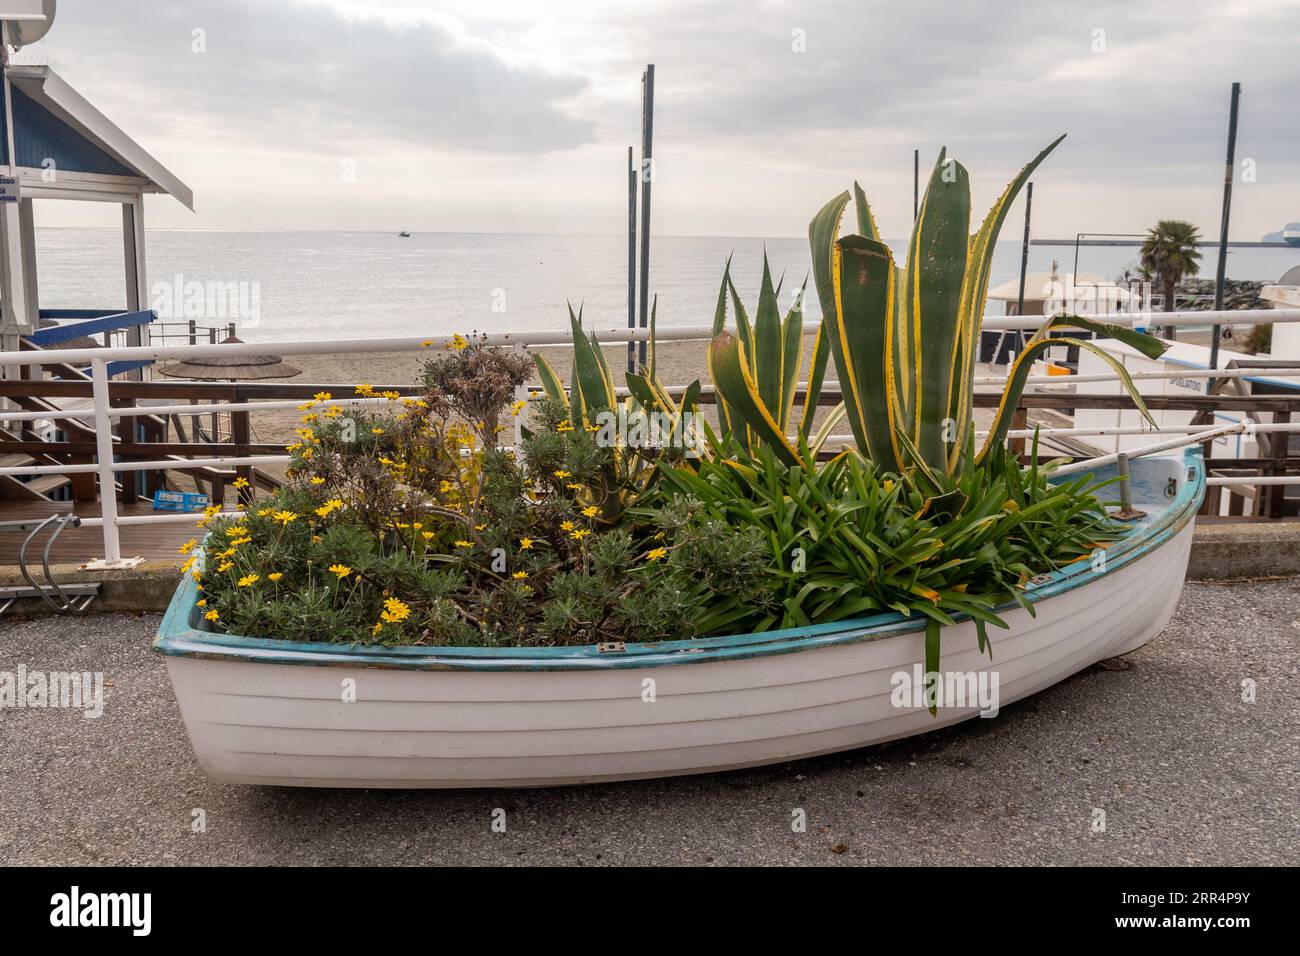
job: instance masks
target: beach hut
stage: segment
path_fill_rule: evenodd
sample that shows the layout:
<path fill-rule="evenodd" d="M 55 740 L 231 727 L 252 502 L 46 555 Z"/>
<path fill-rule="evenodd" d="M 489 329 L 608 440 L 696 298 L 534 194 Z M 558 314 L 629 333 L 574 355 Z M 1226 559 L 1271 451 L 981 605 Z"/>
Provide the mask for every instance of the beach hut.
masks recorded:
<path fill-rule="evenodd" d="M 1058 273 L 1055 269 L 1050 272 L 1027 273 L 1025 278 L 1023 315 L 1044 315 L 1047 302 L 1074 303 L 1071 309 L 1079 314 L 1095 314 L 1115 311 L 1134 297 L 1129 291 L 1102 277 L 1092 273 Z M 1005 315 L 1019 315 L 1020 280 L 1018 276 L 988 291 L 988 300 L 1005 302 Z"/>
<path fill-rule="evenodd" d="M 93 335 L 124 329 L 130 344 L 147 343 L 148 305 L 143 196 L 150 193 L 168 194 L 192 211 L 194 195 L 186 185 L 93 106 L 48 65 L 19 65 L 10 62 L 10 49 L 38 40 L 53 20 L 54 3 L 49 0 L 0 0 L 0 31 L 3 37 L 3 88 L 0 94 L 3 133 L 0 137 L 0 350 L 18 350 L 23 339 L 38 347 L 76 336 Z M 90 310 L 41 310 L 35 251 L 35 199 L 114 203 L 121 206 L 126 300 Z M 61 321 L 58 328 L 41 328 L 41 318 Z M 120 366 L 110 369 L 118 374 L 131 370 Z"/>
<path fill-rule="evenodd" d="M 1129 291 L 1093 273 L 1059 273 L 1054 262 L 1051 272 L 1026 272 L 1023 290 L 1023 313 L 1021 309 L 1021 283 L 1019 275 L 988 291 L 987 300 L 1003 302 L 1005 315 L 1042 315 L 1065 311 L 1081 315 L 1110 314 L 1125 308 L 1134 297 Z M 995 364 L 1007 363 L 1020 350 L 1023 336 L 1015 332 L 986 331 L 981 333 L 980 360 Z M 1077 349 L 1068 351 L 1067 363 L 1077 362 Z"/>

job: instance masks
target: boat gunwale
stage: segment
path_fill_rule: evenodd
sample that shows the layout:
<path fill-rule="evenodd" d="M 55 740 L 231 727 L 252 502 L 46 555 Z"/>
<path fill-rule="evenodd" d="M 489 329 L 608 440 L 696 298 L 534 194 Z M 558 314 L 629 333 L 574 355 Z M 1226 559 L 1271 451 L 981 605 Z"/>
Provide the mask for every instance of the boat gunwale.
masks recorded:
<path fill-rule="evenodd" d="M 744 634 L 627 644 L 617 651 L 600 650 L 596 645 L 549 647 L 439 647 L 366 645 L 305 642 L 211 632 L 198 627 L 198 585 L 190 576 L 183 577 L 159 627 L 152 649 L 167 656 L 213 661 L 425 671 L 510 672 L 630 669 L 747 659 L 878 640 L 923 632 L 926 620 L 890 612 L 810 626 Z M 1176 497 L 1157 515 L 1136 525 L 1132 533 L 1108 549 L 1105 570 L 1096 573 L 1087 557 L 1045 575 L 1026 594 L 1033 606 L 1100 580 L 1152 552 L 1179 533 L 1195 515 L 1204 490 L 1205 469 L 1199 446 L 1184 448 L 1183 463 L 1189 472 Z M 997 607 L 998 612 L 1019 609 L 1019 604 L 1011 600 Z M 954 614 L 957 623 L 970 619 L 966 614 Z"/>

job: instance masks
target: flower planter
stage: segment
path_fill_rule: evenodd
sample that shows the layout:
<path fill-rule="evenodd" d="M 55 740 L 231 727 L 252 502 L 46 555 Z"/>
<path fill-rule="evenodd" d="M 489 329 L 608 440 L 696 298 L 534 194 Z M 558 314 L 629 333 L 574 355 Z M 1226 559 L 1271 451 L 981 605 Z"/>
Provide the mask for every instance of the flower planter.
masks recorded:
<path fill-rule="evenodd" d="M 195 752 L 206 773 L 218 781 L 278 785 L 349 787 L 462 787 L 572 784 L 725 770 L 845 750 L 934 730 L 978 715 L 979 706 L 939 706 L 936 716 L 910 698 L 898 705 L 899 674 L 914 675 L 924 662 L 924 624 L 892 614 L 790 630 L 604 649 L 591 646 L 535 649 L 381 647 L 302 643 L 213 633 L 202 629 L 195 583 L 187 577 L 177 589 L 154 646 L 163 653 Z M 1199 450 L 1133 461 L 1133 504 L 1147 513 L 1124 539 L 1107 548 L 1104 567 L 1085 560 L 1035 581 L 1029 594 L 1037 616 L 1013 604 L 1001 612 L 1010 630 L 990 629 L 992 660 L 978 649 L 976 630 L 968 619 L 943 631 L 941 671 L 996 675 L 999 706 L 1033 694 L 1100 660 L 1135 650 L 1165 628 L 1178 600 L 1205 478 Z"/>

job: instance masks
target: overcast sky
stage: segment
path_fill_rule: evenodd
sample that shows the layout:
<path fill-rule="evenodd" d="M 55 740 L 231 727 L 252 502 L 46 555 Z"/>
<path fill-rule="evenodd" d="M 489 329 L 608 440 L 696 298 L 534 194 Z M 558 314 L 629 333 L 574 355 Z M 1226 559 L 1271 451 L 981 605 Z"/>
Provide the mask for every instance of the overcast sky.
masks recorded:
<path fill-rule="evenodd" d="M 654 228 L 659 235 L 800 236 L 815 209 L 857 177 L 867 191 L 886 237 L 904 236 L 911 227 L 911 149 L 920 147 L 924 169 L 943 144 L 971 170 L 978 216 L 1019 166 L 1062 131 L 1070 136 L 1035 176 L 1035 235 L 1141 231 L 1161 217 L 1187 218 L 1217 237 L 1230 82 L 1243 83 L 1232 238 L 1253 240 L 1300 217 L 1300 0 L 1054 3 L 1046 0 L 933 3 L 650 0 L 631 2 L 304 0 L 63 0 L 48 38 L 21 53 L 19 62 L 47 62 L 195 191 L 197 214 L 166 198 L 151 199 L 146 216 L 153 227 L 618 233 L 625 228 L 626 146 L 640 142 L 640 70 L 656 63 Z M 98 204 L 44 203 L 43 224 L 117 223 Z M 1253 160 L 1255 182 L 1242 182 L 1240 165 Z"/>

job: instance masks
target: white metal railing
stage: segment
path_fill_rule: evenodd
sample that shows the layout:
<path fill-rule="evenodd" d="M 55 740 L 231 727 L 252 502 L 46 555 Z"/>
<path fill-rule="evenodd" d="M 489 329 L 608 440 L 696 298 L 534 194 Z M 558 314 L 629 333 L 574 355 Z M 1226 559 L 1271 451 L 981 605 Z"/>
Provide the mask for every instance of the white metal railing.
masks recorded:
<path fill-rule="evenodd" d="M 1008 430 L 1005 437 L 1009 439 L 1044 437 L 1129 436 L 1144 435 L 1179 434 L 1195 436 L 1203 435 L 1207 430 L 1207 426 L 1203 424 L 1188 426 L 1169 426 L 1160 428 L 1121 426 L 1089 428 L 1029 428 Z M 1300 423 L 1257 423 L 1250 421 L 1235 422 L 1231 430 L 1210 437 L 1215 438 L 1234 433 L 1300 433 Z M 855 441 L 853 434 L 834 434 L 827 437 L 826 444 L 846 443 Z M 1113 462 L 1089 459 L 1089 463 L 1099 467 Z M 985 438 L 990 433 L 986 430 L 978 430 L 974 433 L 976 438 Z M 1196 438 L 1181 444 L 1197 444 L 1210 438 Z M 1132 457 L 1142 457 L 1137 450 L 1125 453 Z M 790 435 L 790 441 L 795 441 L 798 436 Z"/>
<path fill-rule="evenodd" d="M 338 399 L 118 407 L 110 406 L 107 366 L 110 361 L 169 360 L 213 355 L 302 354 L 409 352 L 424 349 L 440 350 L 453 344 L 454 336 L 415 337 L 217 344 L 150 345 L 103 348 L 62 349 L 48 356 L 24 352 L 0 352 L 0 369 L 10 366 L 38 366 L 44 361 L 91 365 L 92 403 L 89 407 L 32 412 L 0 410 L 0 423 L 47 420 L 91 420 L 95 427 L 96 463 L 79 465 L 37 465 L 0 468 L 0 475 L 97 473 L 101 492 L 101 517 L 82 519 L 82 526 L 102 528 L 105 557 L 86 566 L 102 569 L 132 566 L 136 562 L 122 559 L 118 528 L 128 525 L 194 521 L 194 514 L 119 515 L 115 495 L 101 491 L 114 488 L 117 473 L 171 468 L 253 466 L 286 463 L 288 455 L 225 456 L 196 459 L 114 462 L 112 424 L 116 418 L 146 415 L 184 415 L 313 407 L 358 406 L 388 402 L 385 398 L 350 397 Z M 1300 322 L 1300 308 L 1287 309 L 1108 314 L 1091 317 L 1113 324 L 1132 327 Z M 1198 443 L 1238 431 L 1300 431 L 1300 425 L 1269 425 L 1244 422 L 1212 429 L 1180 426 L 1161 430 L 1181 437 L 1125 452 L 1131 458 Z M 1300 368 L 1262 369 L 1224 370 L 1181 369 L 1175 372 L 1139 372 L 1131 375 L 1135 380 L 1171 378 L 1278 378 L 1300 376 Z M 478 339 L 489 345 L 528 347 L 565 346 L 572 342 L 571 329 L 487 333 Z M 708 340 L 713 335 L 712 324 L 656 328 L 657 342 Z M 982 329 L 1036 331 L 1046 319 L 1042 316 L 984 316 Z M 610 346 L 648 340 L 649 330 L 614 327 L 595 331 L 602 344 Z M 1038 430 L 1042 436 L 1141 434 L 1151 429 L 1117 427 L 1096 429 L 1068 428 Z M 1118 375 L 1032 376 L 1027 384 L 1054 385 L 1120 380 Z M 1300 485 L 1296 477 L 1237 477 L 1211 478 L 1208 483 L 1228 485 Z M 1056 474 L 1077 473 L 1116 462 L 1118 455 L 1109 455 L 1061 467 Z M 1014 430 L 1008 437 L 1029 438 L 1034 429 Z M 982 384 L 1001 384 L 1005 378 L 992 376 L 976 380 Z M 817 332 L 820 322 L 804 322 L 805 334 Z M 538 395 L 523 387 L 517 397 L 527 399 Z M 517 442 L 522 418 L 515 418 Z M 852 440 L 847 434 L 831 440 Z"/>
<path fill-rule="evenodd" d="M 1054 470 L 1053 474 L 1058 476 L 1081 473 L 1118 462 L 1121 454 L 1131 459 L 1151 455 L 1189 445 L 1197 444 L 1223 436 L 1254 431 L 1300 432 L 1300 423 L 1292 423 L 1272 425 L 1260 425 L 1249 420 L 1202 430 L 1173 439 L 1065 465 Z M 1254 479 L 1246 478 L 1239 483 L 1245 484 L 1254 483 Z"/>
<path fill-rule="evenodd" d="M 1265 368 L 1207 369 L 1191 367 L 1168 371 L 1130 372 L 1128 377 L 1135 381 L 1185 379 L 1256 379 L 1283 378 L 1300 376 L 1300 367 Z M 1027 376 L 1025 383 L 1029 385 L 1069 385 L 1114 382 L 1120 380 L 1116 373 L 1097 373 L 1085 375 L 1053 375 Z M 975 385 L 1000 385 L 1006 383 L 1006 376 L 990 376 L 976 376 Z M 1068 340 L 1061 340 L 1063 345 L 1068 344 Z"/>
<path fill-rule="evenodd" d="M 52 361 L 77 365 L 111 357 L 115 361 L 150 360 L 170 360 L 212 355 L 239 356 L 273 353 L 292 355 L 323 354 L 342 352 L 398 352 L 445 348 L 453 342 L 452 334 L 429 337 L 389 337 L 358 339 L 237 343 L 209 345 L 146 345 L 107 349 L 99 348 L 59 349 Z M 1145 328 L 1170 325 L 1289 323 L 1300 322 L 1300 308 L 1287 309 L 1154 313 L 1116 313 L 1086 317 L 1123 327 Z M 540 347 L 569 345 L 572 341 L 571 329 L 486 333 L 477 337 L 487 345 Z M 658 327 L 655 340 L 662 342 L 712 339 L 712 324 Z M 983 316 L 983 330 L 1038 330 L 1045 320 L 1045 316 Z M 648 340 L 649 330 L 640 328 L 614 327 L 606 329 L 587 329 L 588 334 L 595 333 L 602 344 L 611 346 Z M 32 353 L 0 352 L 0 366 L 41 364 Z M 821 322 L 804 322 L 804 334 L 815 334 Z"/>

